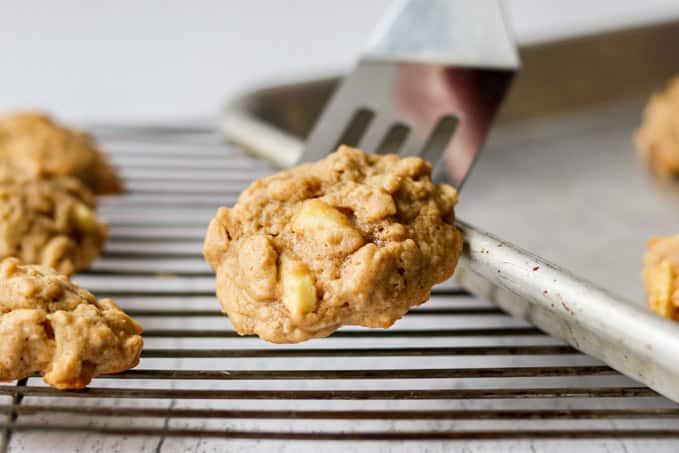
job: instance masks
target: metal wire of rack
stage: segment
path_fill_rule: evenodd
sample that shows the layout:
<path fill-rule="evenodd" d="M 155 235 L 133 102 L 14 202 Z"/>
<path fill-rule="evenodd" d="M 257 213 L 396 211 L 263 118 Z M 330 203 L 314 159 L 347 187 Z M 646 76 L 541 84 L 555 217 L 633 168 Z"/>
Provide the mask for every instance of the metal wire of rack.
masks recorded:
<path fill-rule="evenodd" d="M 158 446 L 172 438 L 287 440 L 448 440 L 628 438 L 679 438 L 677 405 L 521 321 L 514 319 L 451 283 L 436 288 L 429 303 L 415 309 L 390 330 L 342 329 L 331 337 L 299 345 L 269 345 L 255 338 L 239 337 L 219 310 L 213 293 L 214 278 L 200 254 L 204 228 L 218 206 L 231 204 L 250 180 L 273 171 L 266 164 L 251 159 L 207 129 L 144 129 L 107 127 L 94 130 L 125 178 L 129 194 L 101 199 L 100 212 L 110 225 L 110 240 L 103 257 L 89 271 L 76 276 L 77 281 L 100 296 L 111 296 L 145 327 L 145 347 L 139 367 L 118 375 L 98 377 L 86 390 L 63 392 L 46 387 L 38 376 L 0 386 L 1 452 L 18 445 L 28 450 L 43 437 L 58 433 L 74 435 L 143 436 L 161 440 Z"/>

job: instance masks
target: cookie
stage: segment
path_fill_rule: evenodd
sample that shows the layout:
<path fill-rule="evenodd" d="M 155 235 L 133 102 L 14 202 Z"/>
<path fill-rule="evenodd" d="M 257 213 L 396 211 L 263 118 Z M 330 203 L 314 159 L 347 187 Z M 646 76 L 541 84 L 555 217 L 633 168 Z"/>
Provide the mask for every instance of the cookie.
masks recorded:
<path fill-rule="evenodd" d="M 665 178 L 675 175 L 679 172 L 679 77 L 676 77 L 664 91 L 654 94 L 645 109 L 643 116 L 643 122 L 636 135 L 636 143 L 640 157 L 658 174 Z"/>
<path fill-rule="evenodd" d="M 285 171 L 254 182 L 240 197 L 234 208 L 220 208 L 209 226 L 204 245 L 204 256 L 216 273 L 217 296 L 237 332 L 244 335 L 254 333 L 271 342 L 290 343 L 328 335 L 344 324 L 387 328 L 413 307 L 426 301 L 434 284 L 444 281 L 452 275 L 462 248 L 462 235 L 454 225 L 454 208 L 458 195 L 453 187 L 432 183 L 430 165 L 419 158 L 411 157 L 402 159 L 395 155 L 370 155 L 360 150 L 344 146 L 324 160 Z"/>
<path fill-rule="evenodd" d="M 646 289 L 649 305 L 652 310 L 663 317 L 679 321 L 679 235 L 673 236 L 657 237 L 648 241 L 646 254 L 643 259 L 644 268 L 642 274 Z"/>
<path fill-rule="evenodd" d="M 142 348 L 141 327 L 121 310 L 109 299 L 97 299 L 90 293 L 48 267 L 32 265 L 21 265 L 16 258 L 7 258 L 0 265 L 0 370 L 0 380 L 9 381 L 27 377 L 39 372 L 47 384 L 59 389 L 76 389 L 84 387 L 97 375 L 121 372 L 137 365 Z"/>
<path fill-rule="evenodd" d="M 13 172 L 22 174 L 30 179 L 59 176 L 70 176 L 78 179 L 96 194 L 114 194 L 123 192 L 121 180 L 105 157 L 97 148 L 92 138 L 85 133 L 60 126 L 46 115 L 39 113 L 19 113 L 0 118 L 0 165 L 9 166 Z"/>
<path fill-rule="evenodd" d="M 77 180 L 72 178 L 58 178 L 35 180 L 15 180 L 6 177 L 0 180 L 0 258 L 15 256 L 29 264 L 39 264 L 49 266 L 64 274 L 70 274 L 78 270 L 85 269 L 100 253 L 106 241 L 106 227 L 98 219 L 95 213 L 94 195 Z"/>

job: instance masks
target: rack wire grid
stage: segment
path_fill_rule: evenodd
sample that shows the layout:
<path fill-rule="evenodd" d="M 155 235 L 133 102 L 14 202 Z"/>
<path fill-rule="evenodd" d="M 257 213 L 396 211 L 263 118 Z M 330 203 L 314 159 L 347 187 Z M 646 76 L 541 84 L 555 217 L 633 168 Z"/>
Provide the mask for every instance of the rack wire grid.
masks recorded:
<path fill-rule="evenodd" d="M 250 181 L 274 171 L 268 164 L 252 159 L 208 128 L 158 128 L 99 126 L 92 130 L 126 179 L 127 195 L 100 198 L 100 212 L 111 230 L 105 253 L 89 271 L 77 275 L 75 280 L 101 297 L 110 296 L 143 325 L 145 346 L 139 367 L 120 374 L 96 378 L 86 390 L 59 391 L 46 386 L 38 376 L 0 386 L 2 451 L 31 451 L 50 438 L 66 449 L 68 439 L 88 451 L 104 439 L 146 439 L 156 452 L 171 443 L 193 439 L 306 440 L 327 441 L 583 439 L 619 438 L 678 439 L 677 405 L 572 348 L 462 290 L 452 282 L 436 287 L 428 304 L 414 309 L 388 331 L 345 327 L 330 337 L 296 345 L 272 345 L 252 337 L 238 337 L 220 310 L 214 294 L 214 277 L 200 254 L 206 225 L 218 206 L 231 205 Z"/>

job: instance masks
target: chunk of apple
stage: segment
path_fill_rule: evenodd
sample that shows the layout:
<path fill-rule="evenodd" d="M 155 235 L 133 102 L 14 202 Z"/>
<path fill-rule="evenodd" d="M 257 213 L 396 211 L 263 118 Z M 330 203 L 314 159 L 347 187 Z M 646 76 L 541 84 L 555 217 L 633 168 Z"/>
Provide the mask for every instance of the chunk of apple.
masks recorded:
<path fill-rule="evenodd" d="M 298 320 L 308 313 L 312 312 L 317 307 L 317 296 L 314 278 L 306 265 L 302 262 L 283 254 L 280 258 L 280 267 L 279 272 L 281 284 L 282 301 L 284 305 L 288 310 L 293 318 Z"/>
<path fill-rule="evenodd" d="M 326 245 L 321 249 L 323 253 L 345 255 L 349 254 L 358 249 L 364 242 L 360 231 L 356 229 L 342 212 L 328 204 L 318 199 L 306 200 L 294 218 L 292 227 L 295 232 L 319 244 Z"/>

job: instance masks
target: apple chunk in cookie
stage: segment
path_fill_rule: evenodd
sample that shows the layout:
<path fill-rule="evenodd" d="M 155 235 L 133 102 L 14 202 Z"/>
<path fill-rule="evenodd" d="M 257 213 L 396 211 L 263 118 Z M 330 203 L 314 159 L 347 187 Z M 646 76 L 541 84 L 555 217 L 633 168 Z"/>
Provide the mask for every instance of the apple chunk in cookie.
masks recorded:
<path fill-rule="evenodd" d="M 416 157 L 400 158 L 395 155 L 372 155 L 357 149 L 344 146 L 321 161 L 300 166 L 256 181 L 242 193 L 234 208 L 220 208 L 209 226 L 204 245 L 204 255 L 216 274 L 217 296 L 239 334 L 256 334 L 266 340 L 279 343 L 297 342 L 328 335 L 344 324 L 387 328 L 411 308 L 426 301 L 433 285 L 452 276 L 462 247 L 462 235 L 454 224 L 454 208 L 458 195 L 453 187 L 431 182 L 431 165 Z"/>

